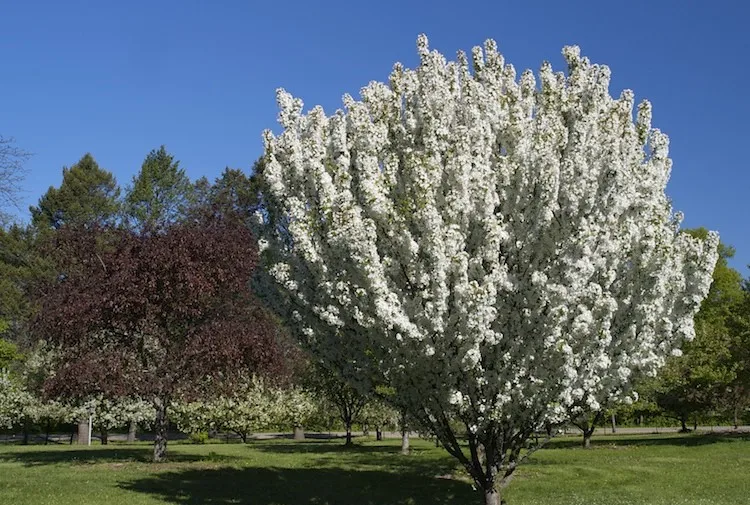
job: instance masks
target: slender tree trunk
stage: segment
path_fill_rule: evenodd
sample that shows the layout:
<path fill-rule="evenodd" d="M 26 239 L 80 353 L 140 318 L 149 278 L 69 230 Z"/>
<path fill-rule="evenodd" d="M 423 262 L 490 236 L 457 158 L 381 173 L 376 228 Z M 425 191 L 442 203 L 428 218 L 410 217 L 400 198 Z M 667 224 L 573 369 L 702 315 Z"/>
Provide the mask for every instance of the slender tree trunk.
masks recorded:
<path fill-rule="evenodd" d="M 684 415 L 680 417 L 681 426 L 681 430 L 680 431 L 685 433 L 689 431 L 686 424 L 686 418 Z"/>
<path fill-rule="evenodd" d="M 409 454 L 409 441 L 408 428 L 406 420 L 406 412 L 402 410 L 401 417 L 401 432 L 402 436 L 401 451 L 402 454 Z"/>
<path fill-rule="evenodd" d="M 108 430 L 107 430 L 103 428 L 102 427 L 100 435 L 101 437 L 101 444 L 104 445 L 108 445 Z"/>
<path fill-rule="evenodd" d="M 698 416 L 694 417 L 694 430 L 692 431 L 697 431 L 698 424 L 698 420 L 697 417 Z"/>
<path fill-rule="evenodd" d="M 156 414 L 155 425 L 155 437 L 153 453 L 153 462 L 159 462 L 163 461 L 166 455 L 167 445 L 167 435 L 168 425 L 167 408 L 168 400 L 164 398 L 157 398 L 155 401 Z"/>
<path fill-rule="evenodd" d="M 129 423 L 129 428 L 127 438 L 127 443 L 131 444 L 135 443 L 136 439 L 137 424 L 134 420 Z"/>
<path fill-rule="evenodd" d="M 353 444 L 352 440 L 351 427 L 351 421 L 347 421 L 346 424 L 346 441 L 344 445 L 349 446 Z"/>
<path fill-rule="evenodd" d="M 409 434 L 407 430 L 403 428 L 402 432 L 401 451 L 402 454 L 404 454 L 408 455 L 410 452 L 410 447 Z"/>
<path fill-rule="evenodd" d="M 50 423 L 49 419 L 48 419 L 45 424 L 45 440 L 44 444 L 45 446 L 48 445 L 49 440 L 50 428 Z"/>
<path fill-rule="evenodd" d="M 376 440 L 378 441 L 382 441 L 383 439 L 383 434 L 380 428 L 381 427 L 376 427 Z"/>
<path fill-rule="evenodd" d="M 438 437 L 435 437 L 435 447 L 438 448 L 441 446 L 440 441 Z"/>
<path fill-rule="evenodd" d="M 734 417 L 734 426 L 735 430 L 738 429 L 739 425 L 739 406 L 735 403 L 733 415 Z"/>
<path fill-rule="evenodd" d="M 295 426 L 293 432 L 293 439 L 296 440 L 305 440 L 305 435 L 304 428 L 301 426 Z"/>
<path fill-rule="evenodd" d="M 614 411 L 611 415 L 611 419 L 612 433 L 616 433 L 616 417 Z"/>
<path fill-rule="evenodd" d="M 24 418 L 23 425 L 23 436 L 22 445 L 28 445 L 29 443 L 30 433 L 30 428 L 29 423 L 30 425 L 28 418 Z"/>
<path fill-rule="evenodd" d="M 583 437 L 583 448 L 588 449 L 591 447 L 591 439 L 595 428 L 592 425 L 592 427 L 586 430 L 584 430 Z"/>
<path fill-rule="evenodd" d="M 243 444 L 247 444 L 248 434 L 246 433 L 240 433 L 240 437 L 243 443 Z"/>
<path fill-rule="evenodd" d="M 78 445 L 88 445 L 89 433 L 89 424 L 87 419 L 78 419 L 77 437 L 77 441 Z"/>

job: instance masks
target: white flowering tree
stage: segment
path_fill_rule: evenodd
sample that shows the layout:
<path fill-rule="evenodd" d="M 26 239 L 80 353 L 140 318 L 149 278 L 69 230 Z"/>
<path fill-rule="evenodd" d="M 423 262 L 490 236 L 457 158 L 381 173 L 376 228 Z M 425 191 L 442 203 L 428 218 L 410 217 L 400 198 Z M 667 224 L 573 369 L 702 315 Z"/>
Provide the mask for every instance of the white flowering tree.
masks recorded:
<path fill-rule="evenodd" d="M 295 440 L 301 440 L 305 438 L 304 429 L 313 419 L 315 415 L 317 406 L 316 399 L 312 393 L 298 386 L 290 385 L 286 387 L 279 389 L 279 417 L 277 422 L 280 427 L 291 427 L 293 430 L 293 436 Z"/>
<path fill-rule="evenodd" d="M 634 110 L 633 92 L 626 90 L 617 99 L 609 95 L 610 70 L 580 57 L 577 46 L 563 49 L 568 73 L 554 73 L 550 64 L 543 64 L 537 78 L 528 70 L 519 77 L 490 41 L 473 51 L 473 70 L 461 52 L 457 62 L 448 62 L 419 37 L 420 66 L 412 71 L 396 64 L 388 84 L 374 82 L 361 90 L 361 101 L 345 95 L 345 110 L 327 116 L 320 106 L 303 115 L 302 102 L 279 90 L 281 134 L 265 133 L 265 195 L 261 247 L 278 292 L 276 301 L 307 346 L 324 362 L 350 365 L 347 380 L 365 387 L 374 377 L 398 391 L 411 416 L 430 428 L 448 451 L 462 463 L 490 505 L 499 503 L 499 491 L 528 452 L 532 434 L 547 422 L 559 422 L 574 403 L 595 411 L 612 392 L 625 396 L 633 370 L 651 374 L 682 340 L 694 337 L 693 317 L 708 289 L 716 257 L 717 235 L 701 241 L 679 231 L 681 215 L 674 212 L 664 191 L 671 170 L 667 136 L 651 126 L 651 105 L 644 101 Z M 461 420 L 469 445 L 462 445 L 449 420 Z"/>

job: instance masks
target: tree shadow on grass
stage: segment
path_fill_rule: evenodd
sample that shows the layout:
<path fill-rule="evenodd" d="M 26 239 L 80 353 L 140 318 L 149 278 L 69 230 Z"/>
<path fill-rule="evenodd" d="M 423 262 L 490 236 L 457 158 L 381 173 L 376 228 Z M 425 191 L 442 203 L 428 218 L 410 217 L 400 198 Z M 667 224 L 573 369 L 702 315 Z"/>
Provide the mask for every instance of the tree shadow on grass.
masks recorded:
<path fill-rule="evenodd" d="M 122 489 L 154 496 L 168 503 L 183 505 L 211 504 L 216 505 L 347 505 L 354 503 L 361 505 L 456 505 L 476 502 L 480 497 L 474 492 L 469 484 L 411 473 L 393 473 L 382 471 L 358 471 L 335 469 L 239 468 L 223 468 L 208 470 L 193 470 L 169 472 L 121 483 Z"/>
<path fill-rule="evenodd" d="M 449 457 L 420 457 L 423 453 L 427 454 L 434 451 L 412 447 L 410 455 L 402 455 L 400 446 L 388 445 L 364 445 L 354 444 L 348 447 L 338 443 L 312 442 L 307 441 L 291 443 L 272 443 L 264 442 L 248 444 L 255 451 L 279 454 L 300 454 L 307 458 L 314 458 L 318 468 L 324 467 L 332 462 L 336 465 L 359 470 L 370 470 L 378 468 L 386 468 L 394 472 L 405 472 L 432 477 L 436 475 L 452 475 L 457 467 L 457 461 Z"/>
<path fill-rule="evenodd" d="M 61 463 L 76 464 L 88 464 L 112 462 L 151 462 L 153 451 L 150 447 L 138 448 L 129 448 L 95 449 L 51 450 L 36 450 L 21 452 L 12 452 L 0 453 L 0 462 L 14 462 L 29 466 L 49 465 Z M 188 462 L 207 461 L 228 462 L 240 459 L 233 456 L 221 455 L 213 453 L 198 455 L 173 452 L 168 452 L 167 462 Z"/>
<path fill-rule="evenodd" d="M 691 447 L 730 442 L 738 440 L 750 441 L 750 433 L 699 433 L 695 434 L 683 434 L 679 435 L 651 436 L 635 435 L 618 437 L 620 436 L 607 435 L 598 437 L 594 436 L 591 440 L 592 449 L 603 448 L 637 446 L 662 446 L 667 445 L 672 446 Z M 551 449 L 576 448 L 582 448 L 582 437 L 574 439 L 569 438 L 553 440 L 545 447 Z"/>

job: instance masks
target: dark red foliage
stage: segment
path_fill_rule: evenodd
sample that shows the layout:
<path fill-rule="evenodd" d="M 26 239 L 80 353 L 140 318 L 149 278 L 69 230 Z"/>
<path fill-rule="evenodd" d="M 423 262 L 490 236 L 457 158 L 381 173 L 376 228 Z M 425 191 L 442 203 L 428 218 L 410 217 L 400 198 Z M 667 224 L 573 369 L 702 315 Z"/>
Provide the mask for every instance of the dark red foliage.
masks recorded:
<path fill-rule="evenodd" d="M 174 225 L 163 233 L 140 235 L 128 230 L 110 228 L 62 229 L 57 234 L 55 252 L 61 275 L 43 294 L 35 327 L 42 337 L 59 344 L 66 362 L 47 386 L 49 394 L 77 396 L 99 393 L 119 395 L 130 394 L 163 398 L 192 393 L 199 387 L 220 387 L 238 374 L 250 372 L 274 375 L 280 374 L 284 359 L 276 337 L 276 324 L 250 293 L 250 283 L 258 258 L 255 239 L 244 225 L 228 218 L 214 218 L 204 221 Z"/>

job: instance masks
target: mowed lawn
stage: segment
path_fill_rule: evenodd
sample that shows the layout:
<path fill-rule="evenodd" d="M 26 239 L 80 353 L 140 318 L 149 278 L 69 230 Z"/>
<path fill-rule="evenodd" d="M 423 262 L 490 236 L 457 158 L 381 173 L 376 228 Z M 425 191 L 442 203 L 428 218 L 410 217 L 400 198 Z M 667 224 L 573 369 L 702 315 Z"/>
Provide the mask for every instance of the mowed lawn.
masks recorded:
<path fill-rule="evenodd" d="M 27 447 L 0 445 L 0 505 L 200 504 L 295 505 L 353 504 L 362 505 L 397 504 L 424 505 L 479 504 L 482 500 L 450 457 L 428 441 L 413 440 L 413 455 L 401 456 L 396 439 L 383 442 L 359 441 L 354 448 L 344 448 L 340 440 L 294 442 L 289 440 L 255 441 L 248 444 L 169 445 L 170 461 L 156 466 L 147 462 L 151 448 L 147 445 L 116 445 L 82 448 L 64 445 Z M 505 494 L 509 505 L 750 505 L 750 436 L 662 435 L 654 436 L 600 437 L 590 451 L 577 448 L 578 438 L 559 439 L 535 454 L 519 473 Z"/>

